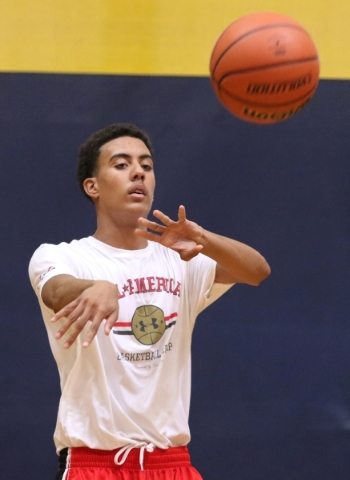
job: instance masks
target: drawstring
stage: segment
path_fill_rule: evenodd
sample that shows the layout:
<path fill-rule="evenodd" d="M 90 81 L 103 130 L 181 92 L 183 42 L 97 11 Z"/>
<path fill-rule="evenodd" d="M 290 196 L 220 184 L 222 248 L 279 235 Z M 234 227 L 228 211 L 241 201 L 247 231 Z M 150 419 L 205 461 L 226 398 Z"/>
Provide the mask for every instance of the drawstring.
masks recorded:
<path fill-rule="evenodd" d="M 139 461 L 142 472 L 144 469 L 143 470 L 144 451 L 150 452 L 150 453 L 154 451 L 155 446 L 151 443 L 147 444 L 146 442 L 139 442 L 135 444 L 130 444 L 123 447 L 117 452 L 114 458 L 114 462 L 118 465 L 122 465 L 126 460 L 131 450 L 135 448 L 140 448 L 140 452 Z M 119 462 L 119 457 L 123 454 L 122 458 Z"/>

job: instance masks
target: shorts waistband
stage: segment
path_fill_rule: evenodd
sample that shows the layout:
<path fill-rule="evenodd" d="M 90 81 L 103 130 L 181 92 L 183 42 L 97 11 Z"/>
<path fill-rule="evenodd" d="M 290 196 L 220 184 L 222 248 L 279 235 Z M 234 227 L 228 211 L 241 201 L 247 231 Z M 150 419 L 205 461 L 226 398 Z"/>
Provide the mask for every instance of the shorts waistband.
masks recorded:
<path fill-rule="evenodd" d="M 115 458 L 121 448 L 112 450 L 105 450 L 91 449 L 87 447 L 71 447 L 60 452 L 60 464 L 63 468 L 65 464 L 69 464 L 69 468 L 82 467 L 102 467 L 120 469 L 135 469 L 140 470 L 140 448 L 134 448 L 129 451 L 125 459 L 121 465 L 116 465 Z M 186 467 L 191 466 L 190 456 L 187 446 L 180 447 L 171 447 L 167 449 L 154 448 L 152 452 L 145 450 L 143 456 L 143 470 L 155 469 L 176 468 L 181 466 Z"/>

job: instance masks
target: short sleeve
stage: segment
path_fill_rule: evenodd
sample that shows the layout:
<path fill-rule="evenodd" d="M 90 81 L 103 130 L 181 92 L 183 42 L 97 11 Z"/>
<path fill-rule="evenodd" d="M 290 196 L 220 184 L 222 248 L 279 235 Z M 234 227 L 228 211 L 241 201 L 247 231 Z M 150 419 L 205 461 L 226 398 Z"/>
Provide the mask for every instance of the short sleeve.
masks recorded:
<path fill-rule="evenodd" d="M 233 286 L 233 284 L 224 284 L 214 283 L 216 272 L 216 262 L 210 258 L 202 254 L 199 254 L 188 263 L 188 293 L 192 310 L 192 316 L 196 316 Z"/>
<path fill-rule="evenodd" d="M 29 276 L 33 288 L 38 297 L 40 297 L 42 289 L 46 282 L 51 278 L 57 275 L 64 274 L 75 276 L 77 276 L 76 269 L 72 260 L 60 247 L 59 245 L 43 244 L 34 252 L 29 264 Z"/>

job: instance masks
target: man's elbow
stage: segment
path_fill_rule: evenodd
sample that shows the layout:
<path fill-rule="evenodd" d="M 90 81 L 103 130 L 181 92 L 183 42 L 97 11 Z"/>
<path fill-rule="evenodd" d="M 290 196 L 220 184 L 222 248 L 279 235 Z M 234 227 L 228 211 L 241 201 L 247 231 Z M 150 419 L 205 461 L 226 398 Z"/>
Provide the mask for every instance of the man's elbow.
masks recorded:
<path fill-rule="evenodd" d="M 271 273 L 271 269 L 268 263 L 264 262 L 256 272 L 252 281 L 249 285 L 255 286 L 259 286 L 263 280 L 264 281 L 267 277 L 269 277 Z"/>
<path fill-rule="evenodd" d="M 60 292 L 60 288 L 56 286 L 54 281 L 49 280 L 44 286 L 42 290 L 41 296 L 44 303 L 47 307 L 51 309 L 56 313 L 62 308 L 61 304 L 62 302 Z"/>

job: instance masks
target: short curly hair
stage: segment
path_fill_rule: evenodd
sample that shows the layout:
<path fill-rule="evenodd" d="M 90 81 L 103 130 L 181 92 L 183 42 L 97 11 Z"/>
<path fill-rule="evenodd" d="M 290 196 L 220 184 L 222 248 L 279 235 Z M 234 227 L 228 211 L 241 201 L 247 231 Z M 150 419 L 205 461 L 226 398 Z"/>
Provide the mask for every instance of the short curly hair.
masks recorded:
<path fill-rule="evenodd" d="M 94 133 L 87 139 L 85 143 L 80 146 L 79 151 L 77 173 L 77 178 L 80 188 L 85 196 L 92 202 L 91 198 L 86 193 L 83 185 L 86 178 L 91 178 L 96 174 L 101 147 L 106 143 L 116 138 L 127 136 L 140 139 L 147 146 L 153 158 L 153 148 L 149 137 L 147 133 L 132 124 L 126 123 L 115 123 L 104 128 Z"/>

